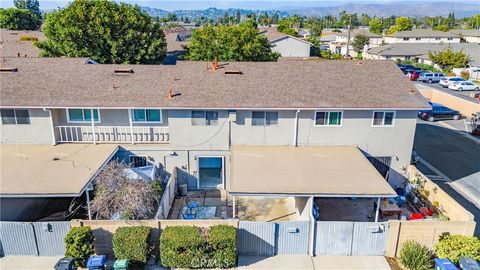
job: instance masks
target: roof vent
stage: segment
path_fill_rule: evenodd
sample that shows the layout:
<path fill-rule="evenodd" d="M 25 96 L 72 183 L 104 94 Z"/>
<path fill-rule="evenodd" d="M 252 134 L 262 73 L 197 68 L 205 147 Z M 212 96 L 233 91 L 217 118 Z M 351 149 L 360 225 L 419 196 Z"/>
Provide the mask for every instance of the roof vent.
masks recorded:
<path fill-rule="evenodd" d="M 9 73 L 18 72 L 18 68 L 14 67 L 0 67 L 0 73 Z"/>
<path fill-rule="evenodd" d="M 242 71 L 237 69 L 238 70 L 229 69 L 231 70 L 225 70 L 224 74 L 228 75 L 231 74 L 239 74 L 239 75 L 243 74 Z"/>
<path fill-rule="evenodd" d="M 133 69 L 115 69 L 114 72 L 114 74 L 118 75 L 125 74 L 132 74 L 134 73 Z"/>

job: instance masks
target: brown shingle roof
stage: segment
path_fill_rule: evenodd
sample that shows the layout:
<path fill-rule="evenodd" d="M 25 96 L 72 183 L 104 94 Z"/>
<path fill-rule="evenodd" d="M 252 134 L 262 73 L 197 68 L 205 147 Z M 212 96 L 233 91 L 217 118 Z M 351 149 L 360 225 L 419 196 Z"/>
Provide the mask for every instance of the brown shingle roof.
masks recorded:
<path fill-rule="evenodd" d="M 137 107 L 190 108 L 363 108 L 429 108 L 427 102 L 396 66 L 392 61 L 362 61 L 362 65 L 354 61 L 326 61 L 308 60 L 300 61 L 220 63 L 221 68 L 216 71 L 206 70 L 206 62 L 179 62 L 175 65 L 90 65 L 82 64 L 86 59 L 48 58 L 11 58 L 5 60 L 0 66 L 18 68 L 18 72 L 0 74 L 0 82 L 2 89 L 0 96 L 0 106 L 29 107 L 112 107 L 120 108 Z M 113 69 L 134 69 L 134 74 L 124 75 L 114 75 Z M 170 100 L 166 98 L 169 89 L 182 94 Z M 240 70 L 243 74 L 226 75 L 224 70 Z"/>
<path fill-rule="evenodd" d="M 20 37 L 25 36 L 31 36 L 36 37 L 40 40 L 44 40 L 45 38 L 44 34 L 39 31 L 15 31 L 3 29 L 0 29 L 0 57 L 18 57 L 18 53 L 22 57 L 38 57 L 41 50 L 34 46 L 33 41 L 20 41 Z"/>

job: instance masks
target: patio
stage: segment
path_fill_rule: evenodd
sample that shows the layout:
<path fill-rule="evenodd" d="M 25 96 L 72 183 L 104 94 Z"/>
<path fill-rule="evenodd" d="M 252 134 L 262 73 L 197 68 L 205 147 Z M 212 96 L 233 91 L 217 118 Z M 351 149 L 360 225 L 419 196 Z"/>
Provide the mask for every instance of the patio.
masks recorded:
<path fill-rule="evenodd" d="M 189 191 L 186 197 L 176 197 L 167 219 L 184 219 L 188 216 L 187 205 L 192 202 L 196 205 L 192 219 L 227 219 L 232 218 L 233 210 L 233 202 L 232 197 L 226 190 L 205 190 Z M 268 197 L 240 196 L 236 198 L 237 218 L 248 221 L 281 221 L 296 220 L 298 217 L 295 207 L 295 203 L 293 198 L 285 197 L 280 197 L 276 198 Z"/>

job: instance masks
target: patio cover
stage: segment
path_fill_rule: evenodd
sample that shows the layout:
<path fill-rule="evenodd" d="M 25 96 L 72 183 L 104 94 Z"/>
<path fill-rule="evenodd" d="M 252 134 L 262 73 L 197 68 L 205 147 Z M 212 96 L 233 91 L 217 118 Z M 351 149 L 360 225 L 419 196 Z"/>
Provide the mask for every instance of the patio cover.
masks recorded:
<path fill-rule="evenodd" d="M 0 144 L 1 157 L 0 166 L 0 197 L 72 197 L 79 196 L 87 185 L 96 175 L 106 162 L 108 162 L 116 152 L 118 147 L 114 145 L 72 144 L 61 144 L 56 146 L 44 145 L 18 145 Z"/>
<path fill-rule="evenodd" d="M 229 192 L 234 195 L 263 195 L 348 197 L 391 197 L 396 196 L 395 191 L 371 164 L 358 148 L 354 146 L 329 146 L 307 147 L 277 146 L 232 146 L 231 178 Z"/>

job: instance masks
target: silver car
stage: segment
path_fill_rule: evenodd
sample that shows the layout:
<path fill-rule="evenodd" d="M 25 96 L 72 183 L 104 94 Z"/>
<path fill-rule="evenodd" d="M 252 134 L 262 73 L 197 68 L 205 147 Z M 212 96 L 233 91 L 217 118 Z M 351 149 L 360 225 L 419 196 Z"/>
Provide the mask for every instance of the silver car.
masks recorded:
<path fill-rule="evenodd" d="M 418 81 L 420 81 L 428 83 L 435 83 L 440 82 L 441 79 L 445 77 L 445 75 L 441 73 L 427 72 L 423 73 L 422 72 L 417 80 Z"/>

